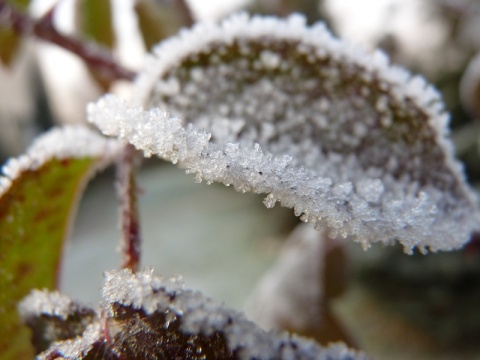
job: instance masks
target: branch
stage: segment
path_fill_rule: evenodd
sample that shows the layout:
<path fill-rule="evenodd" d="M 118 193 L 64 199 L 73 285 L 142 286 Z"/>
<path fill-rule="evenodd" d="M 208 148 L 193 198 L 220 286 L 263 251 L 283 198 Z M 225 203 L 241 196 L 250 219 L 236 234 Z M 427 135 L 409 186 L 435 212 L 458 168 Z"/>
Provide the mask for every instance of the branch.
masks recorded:
<path fill-rule="evenodd" d="M 107 78 L 117 80 L 125 80 L 132 81 L 136 74 L 129 70 L 124 68 L 117 63 L 110 52 L 106 49 L 96 44 L 73 37 L 62 34 L 56 30 L 51 21 L 51 12 L 45 16 L 37 20 L 20 11 L 13 6 L 8 4 L 5 0 L 0 0 L 0 25 L 11 29 L 21 35 L 31 35 L 43 40 L 57 45 L 77 55 L 87 64 L 98 71 Z"/>
<path fill-rule="evenodd" d="M 122 262 L 121 267 L 131 269 L 134 273 L 138 270 L 140 261 L 141 249 L 140 225 L 139 221 L 137 201 L 137 187 L 135 175 L 138 164 L 138 160 L 135 148 L 129 144 L 125 146 L 123 155 L 118 164 L 117 169 L 117 189 L 120 201 L 120 215 L 122 234 L 121 246 Z"/>

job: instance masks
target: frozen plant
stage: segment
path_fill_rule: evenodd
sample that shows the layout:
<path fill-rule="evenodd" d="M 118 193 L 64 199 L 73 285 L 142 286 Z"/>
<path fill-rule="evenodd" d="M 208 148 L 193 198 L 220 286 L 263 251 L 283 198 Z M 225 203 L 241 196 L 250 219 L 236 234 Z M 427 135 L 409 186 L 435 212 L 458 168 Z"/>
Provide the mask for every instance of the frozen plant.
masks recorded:
<path fill-rule="evenodd" d="M 242 359 L 359 359 L 366 357 L 339 345 L 325 347 L 290 335 L 265 332 L 236 312 L 227 310 L 197 292 L 184 289 L 177 279 L 162 279 L 145 270 L 138 272 L 140 251 L 135 182 L 136 147 L 147 157 L 156 155 L 193 173 L 197 182 L 220 182 L 239 191 L 266 194 L 264 202 L 269 209 L 277 203 L 292 209 L 300 219 L 326 231 L 330 237 L 350 238 L 367 248 L 374 242 L 400 242 L 407 253 L 458 249 L 466 243 L 480 222 L 476 196 L 466 183 L 459 163 L 454 157 L 447 129 L 448 118 L 438 92 L 422 78 L 390 64 L 382 52 L 371 53 L 334 38 L 321 22 L 309 27 L 303 17 L 295 14 L 285 19 L 237 14 L 219 23 L 202 22 L 157 45 L 133 85 L 133 97 L 125 100 L 109 94 L 88 106 L 88 120 L 113 140 L 81 127 L 55 129 L 37 141 L 24 156 L 8 162 L 0 179 L 0 281 L 5 288 L 0 295 L 0 311 L 5 314 L 0 331 L 0 347 L 9 359 L 28 355 L 26 331 L 14 310 L 17 302 L 33 288 L 54 287 L 62 241 L 68 233 L 72 213 L 87 179 L 98 169 L 117 161 L 121 186 L 124 269 L 107 272 L 102 301 L 98 310 L 80 305 L 57 292 L 33 290 L 19 305 L 20 318 L 33 330 L 35 351 L 43 359 L 207 358 Z M 23 257 L 33 245 L 39 250 L 32 257 Z M 131 76 L 115 68 L 118 77 Z"/>
<path fill-rule="evenodd" d="M 266 193 L 265 206 L 272 207 L 277 202 L 294 209 L 296 215 L 320 228 L 326 226 L 333 236 L 351 236 L 365 247 L 378 240 L 388 244 L 398 239 L 409 254 L 415 246 L 424 251 L 451 250 L 463 246 L 479 223 L 476 198 L 466 184 L 459 164 L 454 158 L 451 144 L 446 136 L 448 118 L 438 93 L 423 78 L 412 76 L 402 68 L 392 66 L 381 52 L 371 54 L 333 38 L 321 23 L 308 28 L 303 17 L 294 15 L 285 20 L 240 15 L 230 17 L 218 25 L 212 23 L 200 24 L 155 48 L 146 68 L 136 81 L 133 100 L 127 102 L 108 95 L 89 107 L 89 120 L 98 126 L 105 135 L 115 136 L 144 151 L 145 156 L 157 155 L 194 173 L 197 181 L 221 182 L 242 192 Z"/>

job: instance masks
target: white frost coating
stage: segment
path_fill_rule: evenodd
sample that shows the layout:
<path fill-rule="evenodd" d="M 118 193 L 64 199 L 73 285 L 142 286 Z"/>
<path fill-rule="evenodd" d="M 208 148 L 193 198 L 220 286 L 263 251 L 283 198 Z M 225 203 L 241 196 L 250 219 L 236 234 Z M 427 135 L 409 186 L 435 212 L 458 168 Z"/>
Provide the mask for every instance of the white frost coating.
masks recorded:
<path fill-rule="evenodd" d="M 19 303 L 18 308 L 19 314 L 23 319 L 27 319 L 37 317 L 44 315 L 54 316 L 66 320 L 68 316 L 73 314 L 78 307 L 69 297 L 56 291 L 52 292 L 45 290 L 32 290 L 32 292 Z"/>
<path fill-rule="evenodd" d="M 343 345 L 335 345 L 324 348 L 312 341 L 291 336 L 287 334 L 275 335 L 262 330 L 252 322 L 247 320 L 242 314 L 222 307 L 200 293 L 182 289 L 176 280 L 164 280 L 153 276 L 151 271 L 133 274 L 128 269 L 108 271 L 106 275 L 106 281 L 103 289 L 104 299 L 103 308 L 109 312 L 111 305 L 117 304 L 141 310 L 148 314 L 159 312 L 167 314 L 172 313 L 178 315 L 181 320 L 180 330 L 192 334 L 201 334 L 208 336 L 216 332 L 223 334 L 230 349 L 241 359 L 327 359 L 338 360 L 345 359 L 366 359 L 365 355 L 353 352 Z"/>
<path fill-rule="evenodd" d="M 36 356 L 36 359 L 43 360 L 52 359 L 52 354 L 55 354 L 55 358 L 60 358 L 58 354 L 61 354 L 61 358 L 70 359 L 81 359 L 93 348 L 93 344 L 99 341 L 103 341 L 103 330 L 101 324 L 98 322 L 94 322 L 88 326 L 81 336 L 78 336 L 72 339 L 69 339 L 55 343 L 44 352 Z"/>
<path fill-rule="evenodd" d="M 15 158 L 9 159 L 2 169 L 3 177 L 0 175 L 0 197 L 7 192 L 11 185 L 12 181 L 19 177 L 24 171 L 37 169 L 49 160 L 53 158 L 60 159 L 95 157 L 98 161 L 94 170 L 98 170 L 111 163 L 119 155 L 122 148 L 122 144 L 116 140 L 108 139 L 85 127 L 81 126 L 66 126 L 61 128 L 55 128 L 37 138 L 34 143 L 30 146 L 25 155 Z"/>
<path fill-rule="evenodd" d="M 105 134 L 119 137 L 132 143 L 148 156 L 155 154 L 195 173 L 197 181 L 216 181 L 234 185 L 237 190 L 269 194 L 264 202 L 269 208 L 279 202 L 316 227 L 328 227 L 331 236 L 351 236 L 365 246 L 378 241 L 387 244 L 399 240 L 410 253 L 415 246 L 423 250 L 449 250 L 461 247 L 470 237 L 471 232 L 479 228 L 480 220 L 476 197 L 466 184 L 460 164 L 455 160 L 447 128 L 448 118 L 439 95 L 423 78 L 412 76 L 404 69 L 390 65 L 385 55 L 378 51 L 372 54 L 334 38 L 321 23 L 308 28 L 303 17 L 294 15 L 285 20 L 239 14 L 218 24 L 202 23 L 160 44 L 136 82 L 133 101 L 128 105 L 108 97 L 89 107 L 90 120 L 98 125 Z"/>
<path fill-rule="evenodd" d="M 116 302 L 138 309 L 144 310 L 148 314 L 163 310 L 158 306 L 163 306 L 165 302 L 169 301 L 166 293 L 175 293 L 183 289 L 183 284 L 180 279 L 176 278 L 163 279 L 154 276 L 152 270 L 137 273 L 136 275 L 132 275 L 131 271 L 126 269 L 118 271 L 110 271 L 105 273 L 105 285 L 102 292 L 102 297 L 104 302 L 104 306 Z M 158 293 L 153 290 L 160 290 L 164 291 Z"/>
<path fill-rule="evenodd" d="M 216 181 L 233 186 L 240 192 L 269 193 L 264 203 L 271 208 L 278 200 L 285 206 L 294 208 L 297 215 L 303 214 L 301 218 L 306 221 L 328 226 L 332 237 L 354 235 L 367 246 L 369 241 L 381 241 L 388 243 L 397 237 L 408 250 L 416 246 L 428 246 L 434 250 L 444 250 L 460 246 L 469 238 L 470 230 L 476 226 L 475 218 L 465 218 L 464 209 L 452 209 L 451 218 L 442 213 L 439 219 L 436 205 L 445 195 L 434 188 L 428 189 L 430 194 L 423 192 L 417 193 L 416 188 L 406 187 L 391 178 L 369 180 L 362 178 L 360 170 L 356 193 L 350 183 L 333 184 L 332 179 L 320 176 L 310 170 L 292 165 L 292 159 L 289 155 L 276 156 L 266 153 L 257 145 L 252 148 L 229 142 L 222 147 L 210 142 L 210 134 L 190 124 L 185 129 L 178 118 L 168 116 L 164 111 L 157 109 L 143 111 L 141 107 L 130 107 L 124 102 L 112 96 L 107 96 L 88 108 L 89 117 L 105 134 L 127 140 L 147 155 L 155 154 L 182 167 L 195 174 L 198 181 Z"/>

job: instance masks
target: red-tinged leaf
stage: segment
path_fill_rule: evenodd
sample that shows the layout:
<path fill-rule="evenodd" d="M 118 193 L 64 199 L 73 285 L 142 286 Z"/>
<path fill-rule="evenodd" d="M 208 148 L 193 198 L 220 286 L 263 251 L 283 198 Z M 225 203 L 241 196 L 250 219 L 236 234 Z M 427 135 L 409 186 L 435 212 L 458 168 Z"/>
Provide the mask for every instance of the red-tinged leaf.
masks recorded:
<path fill-rule="evenodd" d="M 107 164 L 116 157 L 119 147 L 118 143 L 109 141 L 82 127 L 70 127 L 51 131 L 37 140 L 25 155 L 17 159 L 10 160 L 3 168 L 4 177 L 0 177 L 0 310 L 1 317 L 0 336 L 0 351 L 3 359 L 31 358 L 33 354 L 29 344 L 29 333 L 19 320 L 16 310 L 17 304 L 32 288 L 55 288 L 63 243 L 68 234 L 81 192 L 94 171 Z"/>

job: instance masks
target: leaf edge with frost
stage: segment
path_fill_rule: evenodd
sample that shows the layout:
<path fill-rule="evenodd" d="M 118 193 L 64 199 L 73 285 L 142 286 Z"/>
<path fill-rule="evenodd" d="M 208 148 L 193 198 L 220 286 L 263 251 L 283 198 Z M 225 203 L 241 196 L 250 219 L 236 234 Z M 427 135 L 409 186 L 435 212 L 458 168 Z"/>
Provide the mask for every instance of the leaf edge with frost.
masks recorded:
<path fill-rule="evenodd" d="M 123 145 L 117 141 L 105 138 L 93 131 L 81 126 L 68 126 L 61 128 L 56 128 L 38 137 L 23 156 L 8 160 L 3 168 L 3 174 L 0 178 L 0 227 L 2 234 L 0 241 L 0 283 L 2 288 L 0 292 L 0 312 L 4 313 L 0 330 L 0 349 L 6 359 L 21 357 L 29 352 L 29 334 L 19 321 L 16 311 L 16 304 L 33 288 L 54 288 L 56 284 L 63 244 L 69 233 L 81 194 L 89 179 L 98 171 L 106 167 L 117 158 Z"/>
<path fill-rule="evenodd" d="M 184 358 L 198 358 L 215 354 L 219 354 L 230 359 L 259 359 L 282 358 L 310 359 L 325 358 L 340 360 L 354 359 L 363 360 L 367 359 L 366 355 L 351 349 L 340 343 L 322 346 L 309 339 L 283 333 L 268 332 L 261 329 L 241 313 L 224 307 L 197 291 L 186 289 L 178 278 L 166 278 L 154 276 L 152 270 L 141 271 L 134 274 L 128 269 L 106 271 L 105 282 L 102 292 L 102 301 L 96 317 L 81 336 L 54 343 L 45 351 L 38 355 L 37 359 L 50 359 L 60 357 L 68 359 L 97 358 L 97 352 L 110 358 L 155 358 L 173 356 Z M 67 318 L 71 311 L 71 300 L 57 293 L 34 291 L 19 304 L 21 315 L 27 319 L 45 317 Z"/>

